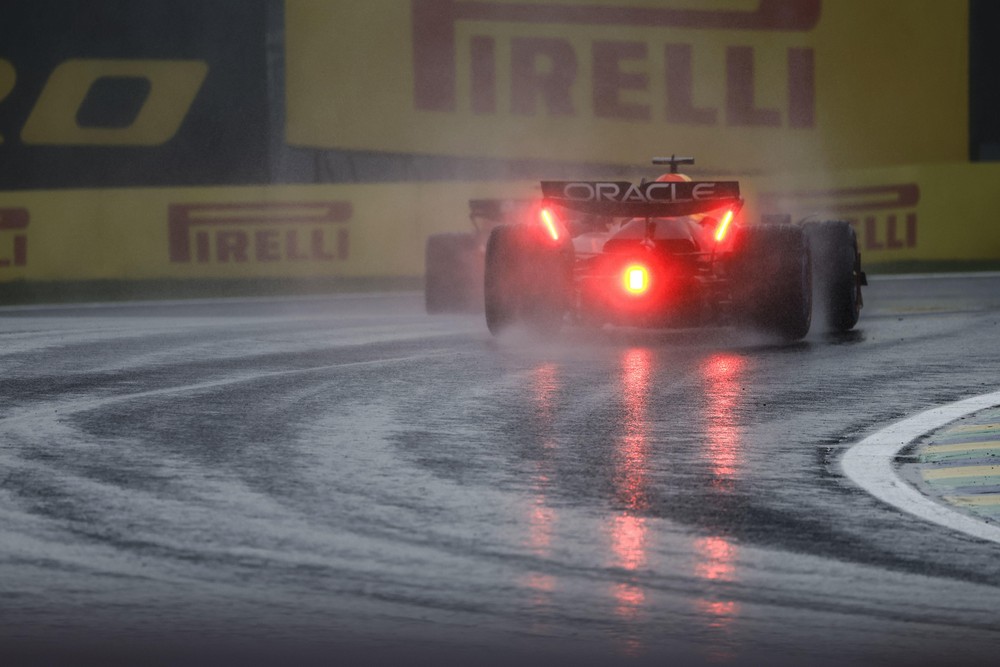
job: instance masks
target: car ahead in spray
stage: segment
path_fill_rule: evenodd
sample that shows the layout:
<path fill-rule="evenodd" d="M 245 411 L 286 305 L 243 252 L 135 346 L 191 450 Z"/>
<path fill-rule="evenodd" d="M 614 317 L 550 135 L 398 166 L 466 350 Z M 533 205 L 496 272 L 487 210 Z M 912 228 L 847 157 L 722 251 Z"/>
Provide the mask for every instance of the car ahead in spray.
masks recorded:
<path fill-rule="evenodd" d="M 785 340 L 802 339 L 810 329 L 815 299 L 818 318 L 832 331 L 846 331 L 856 326 L 862 305 L 861 286 L 867 284 L 861 267 L 855 232 L 848 222 L 807 220 L 793 225 L 787 216 L 777 223 L 744 225 L 739 218 L 743 202 L 737 181 L 694 181 L 677 171 L 680 164 L 693 164 L 693 158 L 654 158 L 654 164 L 669 165 L 670 171 L 652 182 L 586 181 L 542 181 L 543 198 L 535 219 L 523 224 L 499 224 L 490 231 L 485 253 L 484 282 L 485 317 L 488 328 L 495 335 L 518 324 L 539 332 L 553 332 L 566 322 L 596 326 L 687 327 L 711 325 L 735 325 L 769 333 Z"/>
<path fill-rule="evenodd" d="M 429 235 L 425 247 L 425 308 L 429 314 L 472 312 L 482 312 L 484 305 L 483 282 L 486 245 L 492 229 L 501 224 L 520 224 L 537 218 L 540 201 L 527 199 L 481 198 L 469 200 L 469 216 L 473 229 L 469 232 L 448 232 Z"/>

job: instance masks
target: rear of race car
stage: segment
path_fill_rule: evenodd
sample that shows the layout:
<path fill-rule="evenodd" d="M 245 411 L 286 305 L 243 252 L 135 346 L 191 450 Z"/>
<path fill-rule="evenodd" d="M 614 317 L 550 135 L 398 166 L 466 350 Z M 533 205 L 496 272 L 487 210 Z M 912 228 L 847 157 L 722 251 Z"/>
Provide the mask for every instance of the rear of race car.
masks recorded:
<path fill-rule="evenodd" d="M 487 326 L 495 334 L 515 324 L 550 333 L 565 321 L 599 326 L 605 324 L 653 327 L 683 327 L 730 323 L 769 333 L 785 340 L 798 340 L 808 333 L 812 319 L 814 282 L 822 300 L 821 318 L 832 331 L 846 331 L 855 325 L 861 305 L 860 286 L 865 283 L 853 230 L 843 222 L 743 225 L 738 222 L 743 201 L 736 181 L 694 181 L 676 173 L 676 164 L 689 158 L 670 158 L 672 172 L 652 182 L 592 181 L 542 181 L 543 205 L 527 225 L 498 227 L 492 231 L 486 251 L 485 298 Z"/>
<path fill-rule="evenodd" d="M 580 318 L 589 322 L 644 326 L 687 326 L 701 323 L 703 308 L 714 279 L 707 257 L 684 232 L 684 221 L 651 220 L 648 226 L 646 220 L 633 219 L 606 240 L 601 253 L 579 259 L 577 265 Z M 645 230 L 651 227 L 648 238 Z"/>
<path fill-rule="evenodd" d="M 559 329 L 566 315 L 573 310 L 575 254 L 570 232 L 550 208 L 539 208 L 534 219 L 524 224 L 500 224 L 492 230 L 486 246 L 484 280 L 484 301 L 486 322 L 489 329 L 495 335 L 513 326 L 523 325 L 537 332 L 548 333 Z"/>
<path fill-rule="evenodd" d="M 694 181 L 672 174 L 678 178 L 637 184 L 621 182 L 543 182 L 542 187 L 547 202 L 561 210 L 605 217 L 620 221 L 609 227 L 597 252 L 577 253 L 578 318 L 585 322 L 660 327 L 704 325 L 716 313 L 724 278 L 722 267 L 729 249 L 727 233 L 742 202 L 736 182 Z"/>

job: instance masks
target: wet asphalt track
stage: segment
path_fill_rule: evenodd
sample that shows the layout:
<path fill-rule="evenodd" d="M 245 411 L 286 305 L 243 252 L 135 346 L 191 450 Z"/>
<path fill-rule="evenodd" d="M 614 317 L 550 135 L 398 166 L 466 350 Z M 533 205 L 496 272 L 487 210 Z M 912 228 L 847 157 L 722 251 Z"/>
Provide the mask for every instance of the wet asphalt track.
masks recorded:
<path fill-rule="evenodd" d="M 611 664 L 978 664 L 1000 649 L 1000 547 L 921 521 L 875 500 L 842 477 L 837 458 L 848 446 L 887 423 L 933 405 L 1000 388 L 1000 276 L 873 280 L 858 331 L 838 338 L 816 334 L 796 345 L 776 345 L 728 331 L 570 331 L 545 344 L 515 336 L 493 341 L 478 316 L 426 317 L 419 294 L 0 310 L 0 659 L 189 664 L 195 658 L 283 664 L 357 659 L 386 664 Z"/>

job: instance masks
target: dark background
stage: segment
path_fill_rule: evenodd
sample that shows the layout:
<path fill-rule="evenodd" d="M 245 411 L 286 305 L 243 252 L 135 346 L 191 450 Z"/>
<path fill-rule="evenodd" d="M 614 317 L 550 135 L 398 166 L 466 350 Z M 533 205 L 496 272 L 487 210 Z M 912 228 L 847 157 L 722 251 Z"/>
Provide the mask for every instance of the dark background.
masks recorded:
<path fill-rule="evenodd" d="M 4 2 L 0 20 L 0 57 L 13 63 L 18 75 L 12 94 L 0 102 L 0 132 L 6 142 L 0 146 L 0 188 L 9 189 L 155 185 L 258 184 L 269 180 L 267 147 L 268 121 L 266 45 L 267 25 L 266 0 L 21 0 Z M 69 58 L 196 59 L 208 62 L 209 74 L 176 136 L 160 147 L 27 146 L 20 142 L 21 130 L 55 66 Z M 95 85 L 76 118 L 82 127 L 127 126 L 134 118 L 148 88 L 127 79 L 101 79 L 108 85 Z"/>
<path fill-rule="evenodd" d="M 1000 42 L 997 30 L 1000 25 L 1000 4 L 994 0 L 970 0 L 970 13 L 970 161 L 1000 160 L 1000 78 L 997 74 L 1000 63 Z"/>

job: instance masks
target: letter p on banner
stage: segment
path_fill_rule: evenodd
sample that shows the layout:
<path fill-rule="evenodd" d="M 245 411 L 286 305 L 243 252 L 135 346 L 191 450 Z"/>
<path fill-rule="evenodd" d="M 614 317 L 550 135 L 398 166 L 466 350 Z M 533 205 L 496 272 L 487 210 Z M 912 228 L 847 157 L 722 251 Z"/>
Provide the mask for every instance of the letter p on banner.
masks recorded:
<path fill-rule="evenodd" d="M 71 59 L 59 64 L 51 75 L 22 131 L 22 142 L 32 145 L 158 146 L 167 142 L 176 134 L 188 112 L 208 72 L 207 63 L 195 60 L 139 60 Z M 104 79 L 141 79 L 149 83 L 149 92 L 131 123 L 122 127 L 82 127 L 78 120 L 78 113 L 95 84 Z"/>

